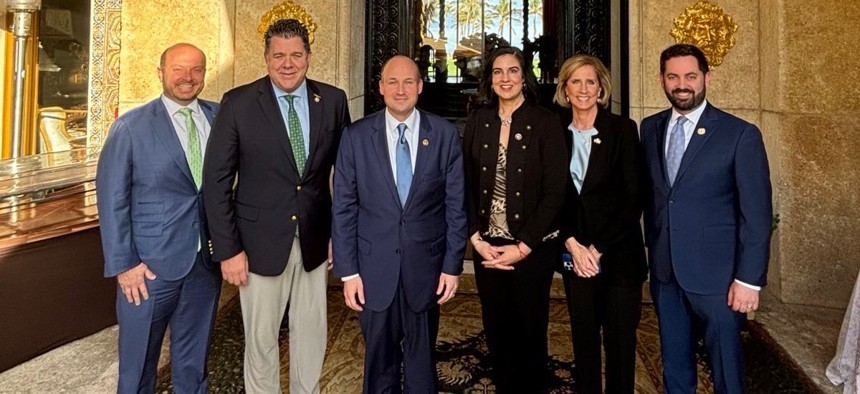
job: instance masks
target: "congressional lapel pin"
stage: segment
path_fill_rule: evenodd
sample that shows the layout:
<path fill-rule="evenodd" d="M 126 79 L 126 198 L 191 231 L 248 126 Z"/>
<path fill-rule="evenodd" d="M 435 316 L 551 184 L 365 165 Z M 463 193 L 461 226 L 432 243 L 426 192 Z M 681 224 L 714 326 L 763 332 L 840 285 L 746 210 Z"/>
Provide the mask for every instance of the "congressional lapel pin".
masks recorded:
<path fill-rule="evenodd" d="M 425 139 L 422 140 L 422 145 L 426 147 L 427 146 L 429 145 L 429 140 L 425 138 Z"/>
<path fill-rule="evenodd" d="M 600 138 L 595 138 L 593 141 L 595 144 L 600 145 L 602 142 Z"/>
<path fill-rule="evenodd" d="M 319 94 L 314 94 L 314 102 L 319 103 L 321 99 L 321 96 L 317 95 Z"/>
<path fill-rule="evenodd" d="M 697 132 L 698 135 L 705 135 L 706 131 L 706 129 L 704 128 L 698 128 L 696 132 Z"/>
<path fill-rule="evenodd" d="M 518 141 L 522 140 L 523 137 L 521 133 L 516 133 L 514 136 L 514 138 Z"/>

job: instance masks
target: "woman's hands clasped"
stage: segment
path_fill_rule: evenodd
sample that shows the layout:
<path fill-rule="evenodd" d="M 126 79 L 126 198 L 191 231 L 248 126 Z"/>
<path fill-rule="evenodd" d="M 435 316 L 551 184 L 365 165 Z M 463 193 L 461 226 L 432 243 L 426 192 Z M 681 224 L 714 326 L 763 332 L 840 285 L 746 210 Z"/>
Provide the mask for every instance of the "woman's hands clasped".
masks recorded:
<path fill-rule="evenodd" d="M 586 278 L 590 278 L 596 275 L 600 272 L 599 262 L 601 254 L 593 245 L 586 247 L 578 242 L 572 236 L 565 241 L 565 247 L 572 257 L 573 261 L 573 270 L 576 275 Z"/>

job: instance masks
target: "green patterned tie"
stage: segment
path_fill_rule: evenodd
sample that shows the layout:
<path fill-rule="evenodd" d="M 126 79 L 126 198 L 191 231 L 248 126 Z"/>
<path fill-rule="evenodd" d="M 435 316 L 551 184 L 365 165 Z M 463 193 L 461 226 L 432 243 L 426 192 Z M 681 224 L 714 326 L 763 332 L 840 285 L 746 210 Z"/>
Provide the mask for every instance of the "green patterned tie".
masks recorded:
<path fill-rule="evenodd" d="M 300 176 L 304 173 L 304 169 L 306 162 L 306 156 L 301 125 L 297 112 L 294 106 L 294 100 L 297 96 L 288 94 L 288 95 L 283 96 L 289 105 L 288 114 L 288 120 L 289 136 L 297 167 Z"/>
<path fill-rule="evenodd" d="M 186 155 L 189 167 L 196 186 L 199 190 L 202 182 L 202 157 L 198 133 L 196 125 L 192 118 L 192 110 L 186 107 L 180 109 L 178 112 L 184 116 L 188 137 L 187 141 L 188 145 L 188 150 Z"/>

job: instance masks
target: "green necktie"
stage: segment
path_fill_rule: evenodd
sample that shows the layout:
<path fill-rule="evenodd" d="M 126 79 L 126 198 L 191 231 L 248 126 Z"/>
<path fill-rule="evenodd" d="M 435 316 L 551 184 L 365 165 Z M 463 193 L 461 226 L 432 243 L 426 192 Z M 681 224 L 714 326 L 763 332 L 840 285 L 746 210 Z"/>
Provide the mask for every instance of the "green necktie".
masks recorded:
<path fill-rule="evenodd" d="M 283 96 L 289 105 L 288 112 L 288 122 L 289 136 L 299 175 L 300 176 L 304 173 L 304 169 L 306 161 L 306 154 L 300 120 L 294 106 L 294 100 L 297 96 L 288 94 L 288 95 Z"/>
<path fill-rule="evenodd" d="M 188 149 L 186 155 L 189 168 L 196 186 L 199 190 L 202 182 L 202 157 L 198 133 L 196 125 L 191 116 L 192 110 L 186 107 L 180 109 L 178 112 L 184 116 L 188 137 L 187 141 L 188 145 Z"/>

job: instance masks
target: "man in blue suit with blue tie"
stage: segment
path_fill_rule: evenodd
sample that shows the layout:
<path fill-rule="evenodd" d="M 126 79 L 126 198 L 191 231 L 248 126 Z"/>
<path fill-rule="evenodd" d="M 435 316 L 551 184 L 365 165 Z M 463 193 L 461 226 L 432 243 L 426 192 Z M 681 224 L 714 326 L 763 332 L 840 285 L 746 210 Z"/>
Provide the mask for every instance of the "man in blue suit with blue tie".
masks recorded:
<path fill-rule="evenodd" d="M 453 125 L 437 116 L 414 109 L 423 86 L 416 63 L 404 56 L 395 56 L 384 65 L 379 87 L 387 108 L 361 119 L 344 130 L 335 167 L 332 235 L 334 274 L 343 279 L 345 303 L 357 312 L 366 345 L 363 392 L 368 393 L 437 393 L 434 353 L 439 321 L 439 306 L 452 298 L 457 289 L 466 237 L 466 223 L 463 163 L 459 135 Z M 401 362 L 403 369 L 401 390 Z"/>
<path fill-rule="evenodd" d="M 154 393 L 157 365 L 166 328 L 171 326 L 170 348 L 173 386 L 177 393 L 208 393 L 206 366 L 209 344 L 221 283 L 220 270 L 213 269 L 208 242 L 209 238 L 201 192 L 203 155 L 217 108 L 217 103 L 196 99 L 204 86 L 206 59 L 204 53 L 193 45 L 182 43 L 169 47 L 162 54 L 158 74 L 163 86 L 162 96 L 128 112 L 114 122 L 100 154 L 96 181 L 101 233 L 105 264 L 105 277 L 117 277 L 117 312 L 119 324 L 119 372 L 118 393 Z"/>
<path fill-rule="evenodd" d="M 716 393 L 744 393 L 743 359 L 740 332 L 748 313 L 758 308 L 760 291 L 766 280 L 771 230 L 772 206 L 768 163 L 761 133 L 756 126 L 715 108 L 704 99 L 711 78 L 707 59 L 701 50 L 693 45 L 676 44 L 661 53 L 661 84 L 673 107 L 642 120 L 641 135 L 652 185 L 644 216 L 646 241 L 651 271 L 650 284 L 659 322 L 666 394 L 695 393 L 697 382 L 695 348 L 700 337 L 704 341 Z"/>

